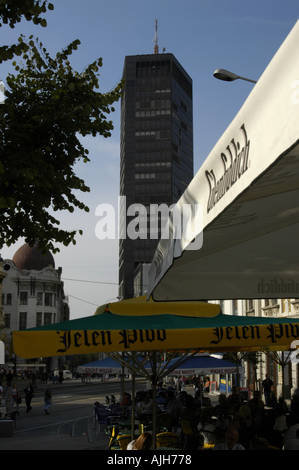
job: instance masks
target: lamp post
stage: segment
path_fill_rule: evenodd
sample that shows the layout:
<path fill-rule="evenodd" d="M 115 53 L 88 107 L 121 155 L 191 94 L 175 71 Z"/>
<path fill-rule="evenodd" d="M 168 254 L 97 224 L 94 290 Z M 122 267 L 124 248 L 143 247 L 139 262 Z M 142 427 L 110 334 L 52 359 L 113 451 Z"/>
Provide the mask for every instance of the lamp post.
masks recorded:
<path fill-rule="evenodd" d="M 253 83 L 257 83 L 258 82 L 235 74 L 224 69 L 218 69 L 214 72 L 213 76 L 218 79 L 223 81 L 227 81 L 229 82 L 234 81 L 237 79 L 239 79 Z"/>
<path fill-rule="evenodd" d="M 5 278 L 7 274 L 5 272 L 3 268 L 3 260 L 0 254 L 0 364 L 4 364 L 5 362 L 5 348 L 4 343 L 1 339 L 1 334 L 2 330 L 5 326 L 4 311 L 2 307 L 2 282 L 4 278 Z M 0 386 L 1 384 L 2 379 L 0 377 Z"/>
<path fill-rule="evenodd" d="M 2 306 L 2 283 L 7 274 L 5 272 L 3 268 L 3 260 L 0 254 L 0 329 L 1 331 L 4 327 L 4 314 Z"/>

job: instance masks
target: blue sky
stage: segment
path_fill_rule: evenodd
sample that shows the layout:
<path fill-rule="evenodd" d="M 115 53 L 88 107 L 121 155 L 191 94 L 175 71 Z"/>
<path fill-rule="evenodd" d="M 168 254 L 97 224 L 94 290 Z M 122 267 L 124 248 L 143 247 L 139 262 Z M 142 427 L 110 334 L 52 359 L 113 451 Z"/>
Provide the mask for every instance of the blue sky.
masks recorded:
<path fill-rule="evenodd" d="M 194 170 L 197 171 L 249 95 L 253 85 L 240 80 L 232 83 L 221 82 L 213 77 L 213 72 L 218 68 L 224 68 L 257 81 L 297 21 L 299 14 L 298 0 L 205 0 L 80 0 L 50 0 L 56 8 L 45 15 L 48 23 L 47 28 L 36 26 L 24 20 L 13 29 L 3 25 L 0 31 L 1 45 L 16 41 L 20 33 L 26 36 L 35 34 L 53 56 L 75 39 L 80 39 L 81 45 L 71 58 L 72 66 L 79 71 L 98 58 L 103 57 L 103 66 L 100 72 L 100 92 L 109 92 L 121 79 L 125 55 L 153 53 L 156 19 L 158 17 L 158 43 L 161 53 L 164 46 L 166 51 L 174 54 L 193 80 L 194 154 Z M 95 226 L 99 219 L 95 215 L 95 209 L 99 204 L 108 203 L 117 208 L 119 184 L 120 107 L 117 103 L 115 112 L 108 118 L 113 120 L 115 128 L 110 139 L 99 138 L 85 138 L 85 145 L 90 151 L 91 163 L 77 165 L 77 174 L 84 179 L 91 189 L 89 195 L 82 194 L 81 199 L 90 206 L 90 213 L 61 214 L 61 226 L 67 229 L 83 229 L 85 235 L 77 237 L 77 246 L 66 248 L 61 246 L 61 252 L 55 255 L 56 267 L 62 266 L 66 293 L 70 295 L 71 318 L 77 318 L 93 314 L 97 306 L 117 296 L 118 270 L 118 240 L 99 241 L 95 235 Z M 12 258 L 16 250 L 24 243 L 21 239 L 15 246 L 1 249 L 2 258 Z M 10 70 L 9 64 L 0 64 L 0 80 L 4 80 Z"/>

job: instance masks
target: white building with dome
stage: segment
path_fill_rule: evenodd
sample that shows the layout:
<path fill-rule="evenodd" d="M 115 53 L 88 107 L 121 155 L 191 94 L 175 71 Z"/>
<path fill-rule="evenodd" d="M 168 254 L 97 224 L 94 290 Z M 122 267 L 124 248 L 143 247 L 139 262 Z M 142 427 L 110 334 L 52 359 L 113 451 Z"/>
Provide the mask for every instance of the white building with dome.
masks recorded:
<path fill-rule="evenodd" d="M 23 244 L 15 253 L 12 260 L 6 259 L 3 260 L 3 269 L 6 274 L 6 276 L 2 283 L 2 307 L 4 311 L 4 316 L 5 324 L 3 332 L 5 336 L 6 353 L 10 352 L 11 332 L 17 330 L 21 330 L 59 322 L 69 320 L 69 308 L 67 300 L 64 294 L 63 280 L 61 280 L 62 268 L 55 269 L 55 262 L 53 256 L 49 251 L 45 256 L 37 248 L 37 246 L 31 247 L 27 244 Z M 58 358 L 46 359 L 46 367 L 48 371 L 58 369 Z M 20 366 L 26 362 L 17 357 L 17 365 Z"/>

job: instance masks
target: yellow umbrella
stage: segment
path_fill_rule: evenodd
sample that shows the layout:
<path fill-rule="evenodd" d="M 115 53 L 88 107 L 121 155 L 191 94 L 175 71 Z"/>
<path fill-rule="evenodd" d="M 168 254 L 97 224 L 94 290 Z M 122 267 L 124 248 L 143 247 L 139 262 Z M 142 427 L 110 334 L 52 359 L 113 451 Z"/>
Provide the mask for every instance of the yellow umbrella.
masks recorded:
<path fill-rule="evenodd" d="M 212 352 L 219 351 L 276 351 L 289 350 L 293 341 L 299 340 L 299 319 L 254 317 L 247 317 L 221 314 L 219 305 L 202 302 L 147 302 L 145 297 L 110 304 L 97 310 L 96 315 L 75 320 L 13 332 L 13 350 L 19 356 L 25 358 L 81 354 L 96 352 L 128 352 L 178 350 L 191 350 Z"/>

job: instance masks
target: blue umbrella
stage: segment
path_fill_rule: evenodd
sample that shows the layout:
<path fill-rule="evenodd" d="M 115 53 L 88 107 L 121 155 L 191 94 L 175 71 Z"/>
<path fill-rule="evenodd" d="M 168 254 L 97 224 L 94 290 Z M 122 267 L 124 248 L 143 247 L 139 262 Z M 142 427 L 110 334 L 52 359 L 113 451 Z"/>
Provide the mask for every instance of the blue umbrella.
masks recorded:
<path fill-rule="evenodd" d="M 92 362 L 91 363 L 82 365 L 78 367 L 78 372 L 81 373 L 88 373 L 107 374 L 105 373 L 112 374 L 112 373 L 117 374 L 122 373 L 122 366 L 116 361 L 109 357 L 104 358 L 104 359 Z"/>

